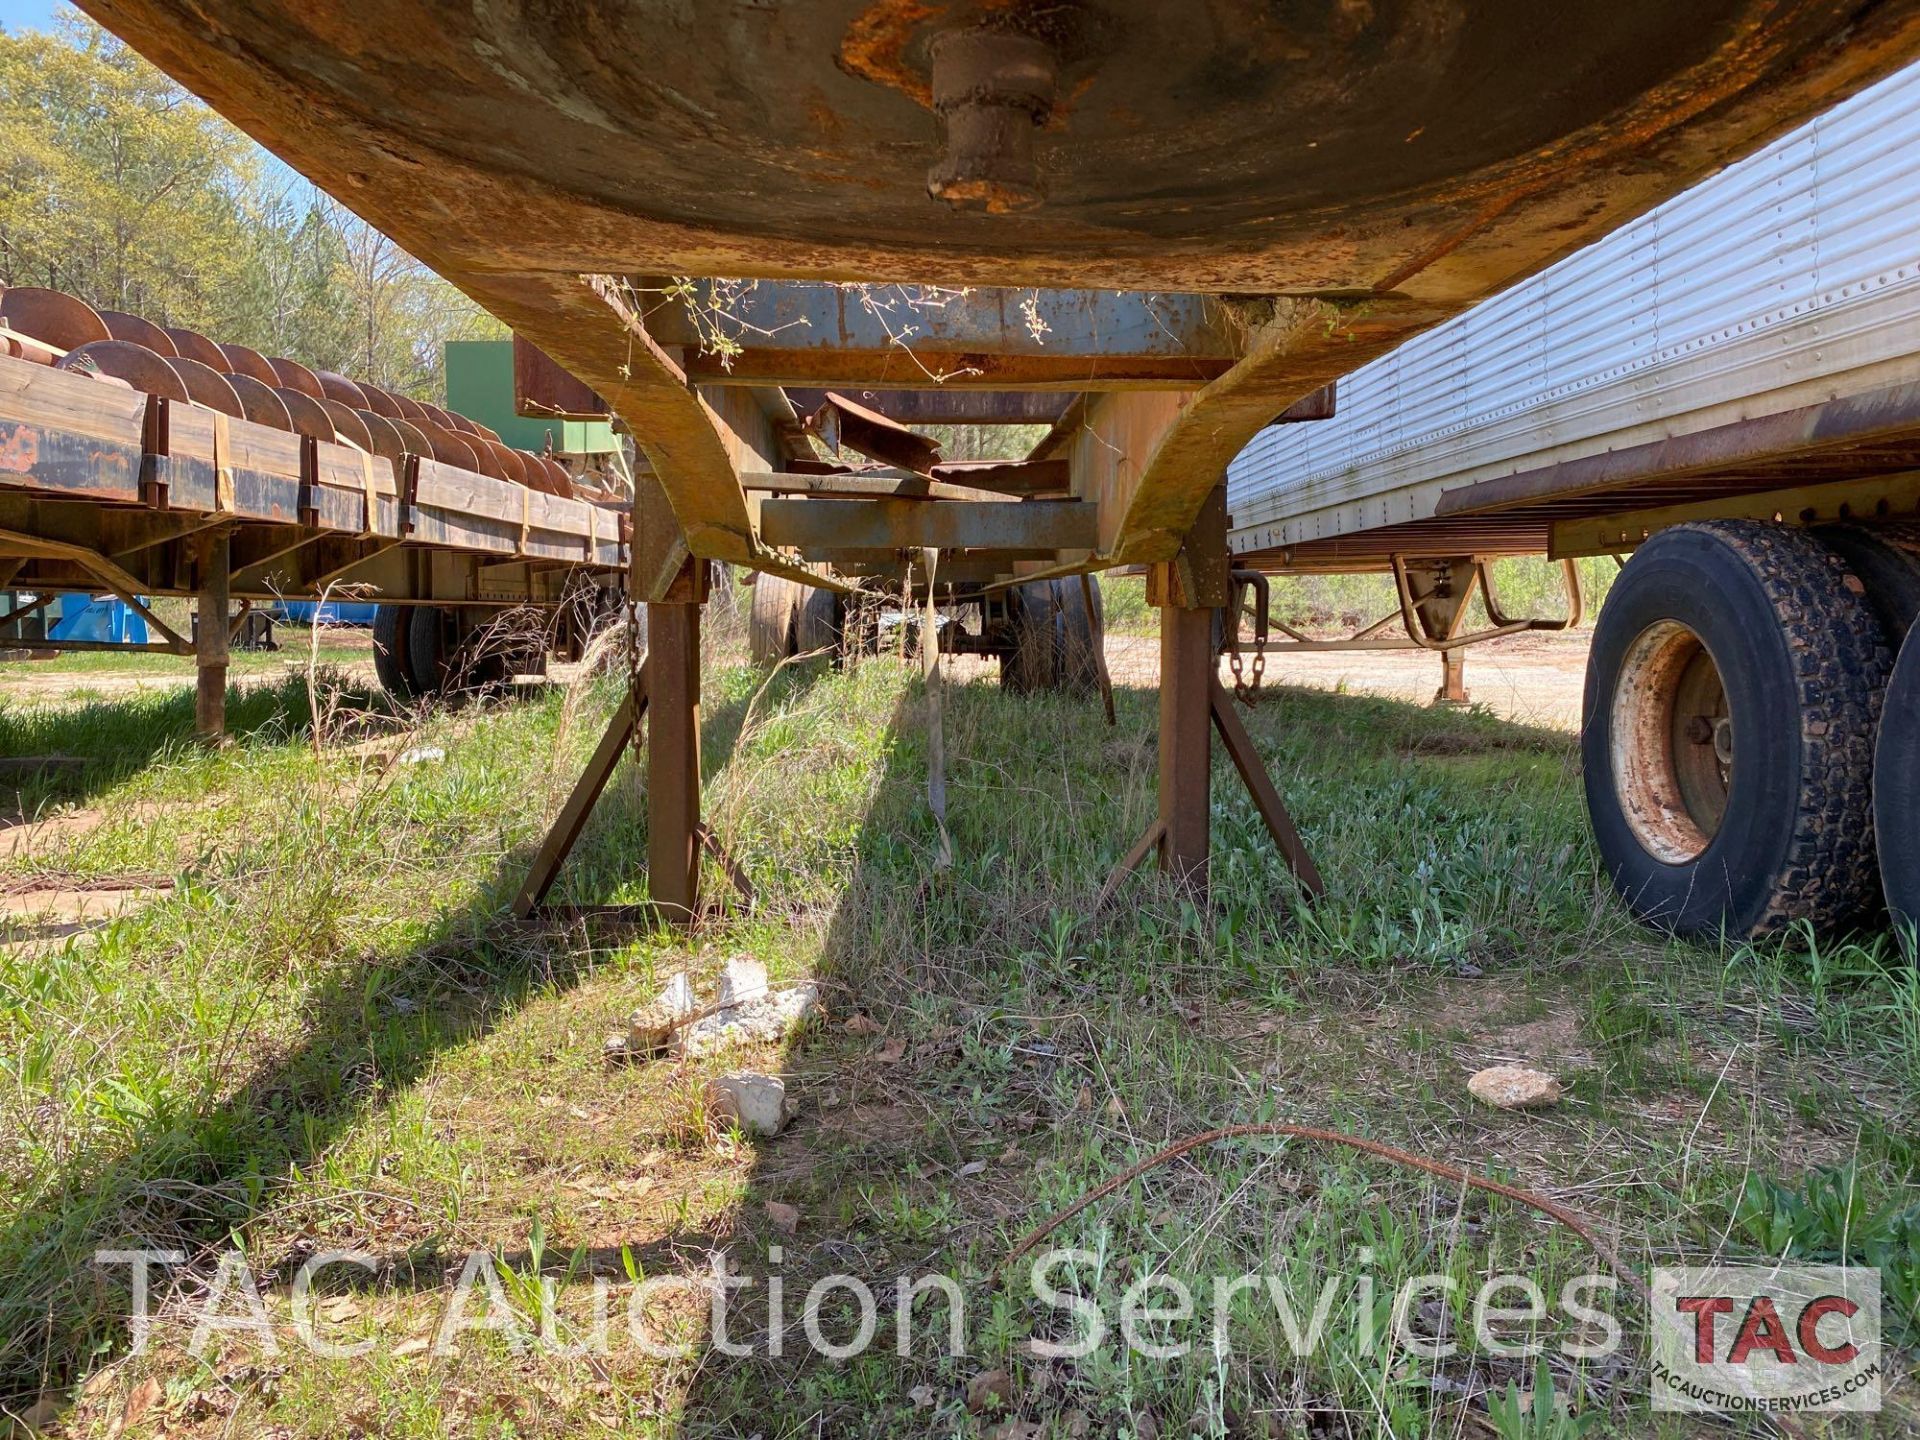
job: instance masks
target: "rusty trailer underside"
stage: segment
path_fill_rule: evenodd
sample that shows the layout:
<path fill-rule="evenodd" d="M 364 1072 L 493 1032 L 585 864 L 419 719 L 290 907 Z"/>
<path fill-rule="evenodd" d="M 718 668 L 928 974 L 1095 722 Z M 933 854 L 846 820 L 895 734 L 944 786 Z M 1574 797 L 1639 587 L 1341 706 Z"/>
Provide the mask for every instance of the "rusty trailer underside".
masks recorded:
<path fill-rule="evenodd" d="M 683 539 L 642 588 L 657 594 L 684 553 L 799 573 L 845 557 L 866 572 L 878 547 L 909 554 L 936 545 L 980 571 L 1091 568 L 1171 559 L 1230 456 L 1288 406 L 1389 347 L 1593 238 L 1909 58 L 1920 48 L 1920 8 L 1904 3 L 1750 0 L 1559 7 L 1347 0 L 1284 8 L 1238 0 L 1175 7 L 1138 0 L 827 0 L 801 5 L 449 6 L 418 0 L 286 4 L 243 0 L 85 0 L 84 8 L 289 162 L 447 276 L 611 403 L 647 452 Z M 1068 462 L 1068 496 L 1093 516 L 1063 529 L 1052 515 L 933 520 L 926 505 L 899 507 L 885 546 L 789 541 L 788 518 L 803 499 L 748 490 L 741 472 L 779 472 L 803 453 L 786 387 L 920 396 L 1038 391 L 1071 398 L 1038 457 Z M 704 314 L 677 277 L 742 277 Z M 892 403 L 903 420 L 926 414 L 924 398 Z M 1022 524 L 1030 544 L 991 544 Z"/>
<path fill-rule="evenodd" d="M 1229 602 L 1223 472 L 1253 435 L 1354 368 L 1597 237 L 1920 53 L 1920 5 L 1908 0 L 1620 0 L 1604 6 L 1434 0 L 1194 0 L 814 0 L 810 3 L 447 4 L 418 0 L 81 0 L 83 9 L 490 310 L 625 420 L 652 470 L 634 511 L 632 591 L 654 606 L 649 685 L 625 719 L 649 724 L 651 887 L 658 904 L 690 911 L 698 872 L 697 616 L 708 558 L 841 588 L 904 570 L 988 586 L 1142 563 L 1162 616 L 1161 817 L 1145 842 L 1171 871 L 1204 874 L 1210 720 L 1227 738 L 1204 612 Z M 1050 422 L 1027 464 L 961 476 L 886 426 L 967 419 Z M 585 778 L 522 899 L 534 904 L 613 760 Z M 821 427 L 884 470 L 822 475 Z M 1312 872 L 1274 796 L 1261 806 L 1309 889 Z M 1545 538 L 1532 518 L 1516 522 L 1515 547 Z"/>

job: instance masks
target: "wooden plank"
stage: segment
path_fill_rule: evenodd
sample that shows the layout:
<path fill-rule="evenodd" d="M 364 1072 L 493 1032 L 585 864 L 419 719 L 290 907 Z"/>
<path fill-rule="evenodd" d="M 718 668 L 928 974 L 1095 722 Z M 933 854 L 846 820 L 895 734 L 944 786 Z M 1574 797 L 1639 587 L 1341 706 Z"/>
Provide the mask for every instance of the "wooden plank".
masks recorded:
<path fill-rule="evenodd" d="M 0 418 L 0 486 L 73 497 L 128 502 L 140 500 L 143 452 L 139 441 L 117 442 L 29 422 Z"/>
<path fill-rule="evenodd" d="M 145 394 L 67 371 L 60 371 L 15 358 L 0 356 L 0 419 L 138 447 L 142 442 L 149 399 Z"/>

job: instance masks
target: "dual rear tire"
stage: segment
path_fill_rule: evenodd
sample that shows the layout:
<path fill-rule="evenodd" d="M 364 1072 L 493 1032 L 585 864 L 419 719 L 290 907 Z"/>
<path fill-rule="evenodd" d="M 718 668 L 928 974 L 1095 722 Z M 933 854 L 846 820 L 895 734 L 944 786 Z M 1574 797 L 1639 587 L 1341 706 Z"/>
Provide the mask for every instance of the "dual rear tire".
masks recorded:
<path fill-rule="evenodd" d="M 1910 628 L 1888 684 L 1875 761 L 1874 820 L 1884 892 L 1892 923 L 1909 957 L 1915 957 L 1920 937 L 1920 624 Z"/>
<path fill-rule="evenodd" d="M 543 638 L 498 630 L 493 613 L 459 607 L 432 605 L 379 605 L 373 628 L 375 673 L 383 689 L 402 705 L 429 699 L 464 700 L 502 690 L 517 672 L 538 668 L 544 656 Z"/>
<path fill-rule="evenodd" d="M 1085 589 L 1077 576 L 1022 584 L 1007 593 L 1008 647 L 1001 655 L 1002 684 L 1011 693 L 1030 694 L 1057 691 L 1083 696 L 1099 692 L 1104 630 L 1103 604 L 1098 579 L 1091 576 Z"/>
<path fill-rule="evenodd" d="M 1634 913 L 1654 924 L 1684 934 L 1742 939 L 1777 933 L 1800 921 L 1829 933 L 1872 918 L 1881 902 L 1874 836 L 1875 746 L 1894 648 L 1862 582 L 1836 551 L 1804 531 L 1763 523 L 1727 521 L 1675 526 L 1643 545 L 1613 586 L 1595 629 L 1585 696 L 1582 744 L 1587 799 L 1596 843 L 1614 887 Z"/>

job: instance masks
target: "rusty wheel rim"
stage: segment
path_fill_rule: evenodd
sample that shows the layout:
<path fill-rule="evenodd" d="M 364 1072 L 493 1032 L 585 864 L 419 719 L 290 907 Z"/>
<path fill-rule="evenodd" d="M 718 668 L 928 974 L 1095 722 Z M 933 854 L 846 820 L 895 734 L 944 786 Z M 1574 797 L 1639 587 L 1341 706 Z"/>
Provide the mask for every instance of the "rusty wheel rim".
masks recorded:
<path fill-rule="evenodd" d="M 1694 861 L 1710 846 L 1724 819 L 1731 791 L 1735 759 L 1734 726 L 1721 673 L 1705 643 L 1693 630 L 1676 621 L 1660 621 L 1641 633 L 1629 648 L 1618 679 L 1612 708 L 1611 753 L 1613 779 L 1621 810 L 1637 840 L 1648 853 L 1664 863 L 1678 865 Z"/>

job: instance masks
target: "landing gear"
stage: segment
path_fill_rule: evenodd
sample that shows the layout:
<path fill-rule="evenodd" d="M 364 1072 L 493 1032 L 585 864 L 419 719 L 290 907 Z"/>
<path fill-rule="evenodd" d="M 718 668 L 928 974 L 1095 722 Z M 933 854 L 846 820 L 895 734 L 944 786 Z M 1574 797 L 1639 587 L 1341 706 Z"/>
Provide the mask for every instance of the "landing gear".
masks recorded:
<path fill-rule="evenodd" d="M 1656 534 L 1622 571 L 1596 624 L 1586 689 L 1582 744 L 1587 799 L 1596 842 L 1616 890 L 1640 917 L 1677 933 L 1742 938 L 1777 932 L 1800 920 L 1828 932 L 1870 915 L 1878 899 L 1870 818 L 1873 741 L 1889 659 L 1879 621 L 1839 556 L 1802 531 L 1754 522 L 1722 521 L 1678 526 Z"/>

